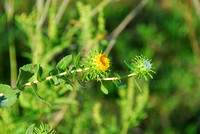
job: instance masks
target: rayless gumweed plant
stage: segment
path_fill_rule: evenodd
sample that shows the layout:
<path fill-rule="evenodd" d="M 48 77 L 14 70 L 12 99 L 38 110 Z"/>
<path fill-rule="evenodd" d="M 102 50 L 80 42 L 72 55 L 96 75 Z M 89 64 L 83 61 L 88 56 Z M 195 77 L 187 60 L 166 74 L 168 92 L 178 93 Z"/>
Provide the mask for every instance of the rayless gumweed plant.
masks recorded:
<path fill-rule="evenodd" d="M 156 73 L 151 69 L 153 69 L 151 61 L 143 56 L 138 56 L 129 63 L 125 62 L 125 63 L 129 69 L 129 73 L 127 75 L 121 76 L 114 72 L 114 77 L 108 77 L 111 73 L 111 61 L 108 56 L 101 52 L 97 51 L 93 52 L 90 52 L 86 54 L 84 59 L 80 60 L 81 58 L 80 54 L 77 55 L 75 61 L 73 68 L 69 68 L 72 61 L 72 55 L 69 55 L 60 60 L 56 66 L 56 69 L 50 72 L 50 76 L 43 78 L 42 79 L 43 69 L 39 64 L 29 64 L 25 65 L 19 69 L 19 73 L 17 82 L 16 87 L 13 88 L 8 85 L 0 84 L 0 108 L 5 108 L 10 106 L 14 104 L 18 97 L 20 97 L 20 93 L 23 91 L 26 86 L 31 86 L 37 98 L 50 105 L 50 104 L 37 94 L 37 84 L 43 81 L 48 81 L 52 84 L 56 86 L 64 82 L 67 86 L 71 88 L 76 85 L 72 83 L 77 80 L 83 87 L 87 87 L 81 83 L 84 82 L 88 82 L 94 80 L 101 82 L 101 89 L 103 93 L 108 94 L 108 90 L 104 86 L 102 81 L 108 80 L 112 80 L 114 84 L 118 87 L 125 87 L 126 85 L 121 82 L 121 79 L 126 78 L 132 77 L 139 78 L 143 78 L 147 81 L 149 77 L 153 79 L 151 73 Z M 33 81 L 31 80 L 36 79 Z"/>

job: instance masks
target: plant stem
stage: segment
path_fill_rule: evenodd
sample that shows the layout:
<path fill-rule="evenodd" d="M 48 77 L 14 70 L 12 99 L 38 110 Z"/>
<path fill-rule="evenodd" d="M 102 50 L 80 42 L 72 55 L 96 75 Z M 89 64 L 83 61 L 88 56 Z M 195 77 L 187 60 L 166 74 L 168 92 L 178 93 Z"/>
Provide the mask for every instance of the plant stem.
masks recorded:
<path fill-rule="evenodd" d="M 51 0 L 47 0 L 45 4 L 44 10 L 42 15 L 37 26 L 37 30 L 39 30 L 42 26 L 46 18 L 48 10 Z"/>
<path fill-rule="evenodd" d="M 113 1 L 116 1 L 114 0 L 103 0 L 100 4 L 91 11 L 91 15 L 92 17 L 96 15 L 96 14 L 108 4 Z"/>
<path fill-rule="evenodd" d="M 69 2 L 69 0 L 63 0 L 63 1 L 57 14 L 55 20 L 56 24 L 58 24 L 61 19 L 61 17 L 62 17 L 65 10 Z"/>
<path fill-rule="evenodd" d="M 9 49 L 10 63 L 10 67 L 11 75 L 10 73 L 11 77 L 11 87 L 14 87 L 16 85 L 17 75 L 17 67 L 16 54 L 15 45 L 13 43 L 13 38 L 11 37 L 9 37 Z"/>
<path fill-rule="evenodd" d="M 149 0 L 142 0 L 137 7 L 130 12 L 125 18 L 118 26 L 111 34 L 112 38 L 111 38 L 108 46 L 105 51 L 106 54 L 110 54 L 109 53 L 113 47 L 116 41 L 116 40 L 121 32 L 123 31 L 130 22 L 143 8 L 147 3 Z"/>
<path fill-rule="evenodd" d="M 16 85 L 17 75 L 17 66 L 16 55 L 16 51 L 14 41 L 14 37 L 12 33 L 10 34 L 9 35 L 8 39 L 9 45 L 9 49 L 10 65 L 10 76 L 11 82 L 10 80 L 11 86 L 12 87 L 14 87 Z M 6 12 L 7 18 L 7 27 L 8 29 L 6 30 L 9 30 L 13 24 L 14 8 L 14 1 L 12 0 L 6 0 L 4 7 Z"/>
<path fill-rule="evenodd" d="M 131 77 L 134 76 L 138 75 L 136 74 L 138 73 L 130 73 L 132 74 L 125 75 L 119 78 L 117 77 L 105 78 L 101 79 L 107 81 L 110 80 L 118 80 Z M 30 86 L 31 84 L 32 83 L 40 83 L 38 82 L 49 80 L 53 78 L 53 76 L 49 76 L 40 81 L 36 80 L 35 81 L 26 83 L 23 85 L 19 87 L 15 87 L 14 89 L 21 88 L 21 87 Z M 80 72 L 85 71 L 89 69 L 90 68 L 84 68 L 86 69 L 81 70 L 83 69 L 73 70 L 69 73 Z M 63 76 L 67 74 L 67 72 L 63 72 L 63 73 L 58 74 L 58 76 Z"/>
<path fill-rule="evenodd" d="M 117 80 L 127 78 L 134 76 L 138 75 L 136 74 L 138 73 L 132 73 L 127 75 L 126 75 L 119 78 L 117 77 L 105 78 L 101 80 Z"/>
<path fill-rule="evenodd" d="M 196 12 L 199 18 L 200 18 L 200 4 L 198 0 L 193 0 L 194 6 L 195 6 Z"/>
<path fill-rule="evenodd" d="M 42 81 L 49 80 L 53 78 L 53 76 L 49 76 L 44 79 L 40 81 L 36 80 L 32 82 L 25 83 L 23 86 L 28 86 L 32 84 L 30 83 L 37 83 Z M 81 69 L 77 69 L 79 70 L 74 70 L 69 73 L 80 72 L 84 71 Z M 58 76 L 63 76 L 67 74 L 67 72 L 63 72 L 63 73 L 58 74 Z M 83 70 L 87 70 L 90 68 L 86 68 Z"/>

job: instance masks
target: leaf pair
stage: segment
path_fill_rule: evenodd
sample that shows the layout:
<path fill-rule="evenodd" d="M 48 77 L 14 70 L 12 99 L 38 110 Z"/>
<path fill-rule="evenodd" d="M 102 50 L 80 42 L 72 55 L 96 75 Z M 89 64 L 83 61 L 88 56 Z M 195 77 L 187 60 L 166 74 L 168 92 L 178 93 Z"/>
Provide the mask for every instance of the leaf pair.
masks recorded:
<path fill-rule="evenodd" d="M 19 73 L 16 86 L 21 90 L 23 90 L 24 86 L 24 84 L 28 83 L 33 76 L 36 75 L 37 80 L 39 81 L 43 80 L 41 79 L 43 71 L 42 67 L 38 64 L 39 65 L 35 64 L 28 64 L 24 66 L 19 69 Z"/>

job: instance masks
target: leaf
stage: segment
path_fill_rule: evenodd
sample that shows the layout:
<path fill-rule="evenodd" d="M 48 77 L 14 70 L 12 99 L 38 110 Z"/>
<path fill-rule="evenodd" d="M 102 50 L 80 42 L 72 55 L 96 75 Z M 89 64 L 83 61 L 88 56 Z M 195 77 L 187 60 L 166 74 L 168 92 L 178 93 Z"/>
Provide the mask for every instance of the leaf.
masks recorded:
<path fill-rule="evenodd" d="M 138 88 L 140 91 L 141 93 L 142 91 L 142 90 L 138 83 L 136 79 L 134 78 L 135 83 Z"/>
<path fill-rule="evenodd" d="M 128 68 L 131 68 L 129 69 L 134 70 L 135 68 L 135 67 L 125 61 L 124 61 Z"/>
<path fill-rule="evenodd" d="M 73 89 L 73 88 L 70 84 L 66 84 L 64 85 L 68 88 L 67 89 L 72 91 Z"/>
<path fill-rule="evenodd" d="M 50 76 L 53 76 L 58 74 L 58 71 L 54 69 L 55 70 L 51 70 L 49 73 Z"/>
<path fill-rule="evenodd" d="M 28 127 L 30 128 L 27 129 L 25 134 L 33 134 L 33 132 L 35 124 L 32 125 Z"/>
<path fill-rule="evenodd" d="M 119 88 L 125 88 L 126 86 L 127 85 L 117 80 L 113 80 L 113 83 Z"/>
<path fill-rule="evenodd" d="M 41 79 L 43 72 L 43 71 L 42 67 L 38 64 L 37 75 L 37 80 L 39 81 L 43 80 Z"/>
<path fill-rule="evenodd" d="M 78 82 L 81 86 L 81 87 L 85 88 L 89 88 L 88 87 L 79 81 Z"/>
<path fill-rule="evenodd" d="M 76 87 L 65 75 L 64 77 L 60 77 L 65 81 L 66 84 L 70 84 L 71 86 Z"/>
<path fill-rule="evenodd" d="M 108 92 L 107 87 L 106 89 L 101 81 L 100 80 L 101 84 L 101 90 L 104 94 L 108 94 Z"/>
<path fill-rule="evenodd" d="M 15 103 L 17 99 L 16 91 L 15 91 L 8 85 L 6 85 L 0 84 L 0 93 L 2 93 L 0 97 L 0 108 L 5 108 L 9 107 Z"/>
<path fill-rule="evenodd" d="M 114 76 L 120 79 L 120 75 L 114 72 Z"/>
<path fill-rule="evenodd" d="M 71 92 L 73 89 L 73 87 L 69 84 L 65 84 L 66 86 L 66 88 L 61 88 L 63 89 L 59 90 L 58 94 L 61 95 L 62 95 L 68 91 L 70 90 Z"/>
<path fill-rule="evenodd" d="M 38 66 L 35 64 L 28 64 L 24 66 L 19 69 L 19 75 L 17 81 L 17 85 L 16 83 L 17 87 L 19 87 L 28 82 L 29 82 L 29 79 L 32 78 L 32 77 L 37 71 Z"/>
<path fill-rule="evenodd" d="M 77 72 L 75 70 L 73 73 L 73 80 L 76 80 L 77 76 Z"/>
<path fill-rule="evenodd" d="M 79 52 L 77 56 L 76 55 L 75 63 L 75 67 L 78 68 L 79 68 L 79 64 L 80 58 L 81 56 Z"/>
<path fill-rule="evenodd" d="M 52 76 L 52 79 L 49 79 L 49 82 L 55 86 L 58 86 L 60 83 L 59 78 L 58 80 L 57 76 Z"/>
<path fill-rule="evenodd" d="M 37 92 L 36 93 L 37 88 L 37 84 L 33 83 L 31 83 L 32 89 L 37 98 L 45 103 L 51 107 L 51 106 L 46 100 L 39 96 Z"/>
<path fill-rule="evenodd" d="M 70 63 L 71 63 L 72 59 L 72 55 L 67 55 L 69 56 L 66 56 L 62 59 L 61 59 L 57 65 L 56 66 L 56 67 L 59 72 L 60 73 L 65 72 Z"/>

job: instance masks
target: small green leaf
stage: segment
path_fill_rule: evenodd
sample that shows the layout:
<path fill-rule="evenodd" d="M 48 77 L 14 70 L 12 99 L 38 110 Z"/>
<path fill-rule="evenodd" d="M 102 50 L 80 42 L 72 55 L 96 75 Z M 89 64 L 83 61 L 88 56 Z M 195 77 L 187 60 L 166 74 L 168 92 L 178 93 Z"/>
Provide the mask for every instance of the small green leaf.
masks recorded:
<path fill-rule="evenodd" d="M 59 73 L 65 72 L 72 60 L 72 55 L 67 55 L 69 56 L 65 56 L 63 59 L 62 58 L 56 66 L 57 70 L 59 71 Z"/>
<path fill-rule="evenodd" d="M 124 61 L 128 68 L 131 68 L 129 69 L 134 70 L 135 68 L 135 67 L 125 61 Z"/>
<path fill-rule="evenodd" d="M 120 79 L 120 75 L 114 72 L 114 76 Z"/>
<path fill-rule="evenodd" d="M 33 83 L 31 83 L 32 89 L 37 98 L 45 103 L 51 107 L 51 106 L 46 100 L 39 96 L 37 92 L 36 93 L 37 88 L 37 84 Z"/>
<path fill-rule="evenodd" d="M 57 76 L 52 76 L 52 79 L 49 79 L 49 82 L 55 86 L 58 86 L 60 83 L 59 78 L 58 80 Z"/>
<path fill-rule="evenodd" d="M 76 87 L 66 76 L 60 78 L 64 80 L 66 84 L 70 84 L 71 86 Z"/>
<path fill-rule="evenodd" d="M 40 81 L 43 79 L 41 78 L 43 73 L 43 71 L 42 67 L 38 64 L 37 75 L 37 80 Z"/>
<path fill-rule="evenodd" d="M 27 129 L 25 134 L 33 134 L 33 132 L 35 124 L 32 125 L 28 127 L 30 128 Z"/>
<path fill-rule="evenodd" d="M 77 82 L 84 88 L 88 88 L 88 87 L 79 81 Z"/>
<path fill-rule="evenodd" d="M 119 88 L 125 88 L 126 86 L 127 85 L 117 80 L 113 80 L 113 83 Z"/>
<path fill-rule="evenodd" d="M 58 74 L 58 71 L 54 69 L 55 70 L 51 70 L 49 73 L 50 76 L 53 76 Z"/>
<path fill-rule="evenodd" d="M 70 90 L 71 92 L 73 89 L 73 87 L 69 84 L 64 84 L 67 86 L 58 91 L 58 94 L 61 95 L 65 94 L 66 92 Z"/>
<path fill-rule="evenodd" d="M 81 56 L 79 52 L 77 56 L 76 55 L 75 66 L 77 68 L 79 68 L 79 64 L 80 58 Z"/>
<path fill-rule="evenodd" d="M 141 93 L 142 91 L 142 90 L 138 83 L 136 79 L 134 78 L 135 83 L 138 88 L 140 91 Z"/>
<path fill-rule="evenodd" d="M 19 75 L 17 81 L 17 85 L 16 83 L 17 87 L 19 87 L 24 84 L 30 81 L 28 80 L 33 77 L 33 76 L 37 71 L 38 66 L 35 64 L 28 64 L 26 65 L 25 65 L 19 69 Z"/>
<path fill-rule="evenodd" d="M 73 73 L 73 80 L 76 80 L 77 76 L 77 72 L 75 70 Z"/>
<path fill-rule="evenodd" d="M 119 80 L 117 81 L 121 82 L 120 77 L 121 79 L 120 75 L 114 72 L 114 76 L 118 78 Z"/>
<path fill-rule="evenodd" d="M 106 87 L 105 89 L 105 87 L 101 81 L 100 80 L 101 84 L 101 90 L 104 94 L 108 94 L 108 91 Z"/>
<path fill-rule="evenodd" d="M 65 85 L 67 89 L 72 91 L 73 89 L 73 87 L 69 84 L 65 84 Z"/>
<path fill-rule="evenodd" d="M 15 103 L 17 99 L 16 91 L 15 91 L 8 85 L 6 85 L 0 84 L 0 94 L 1 92 L 0 99 L 0 108 L 5 108 L 9 107 Z"/>

